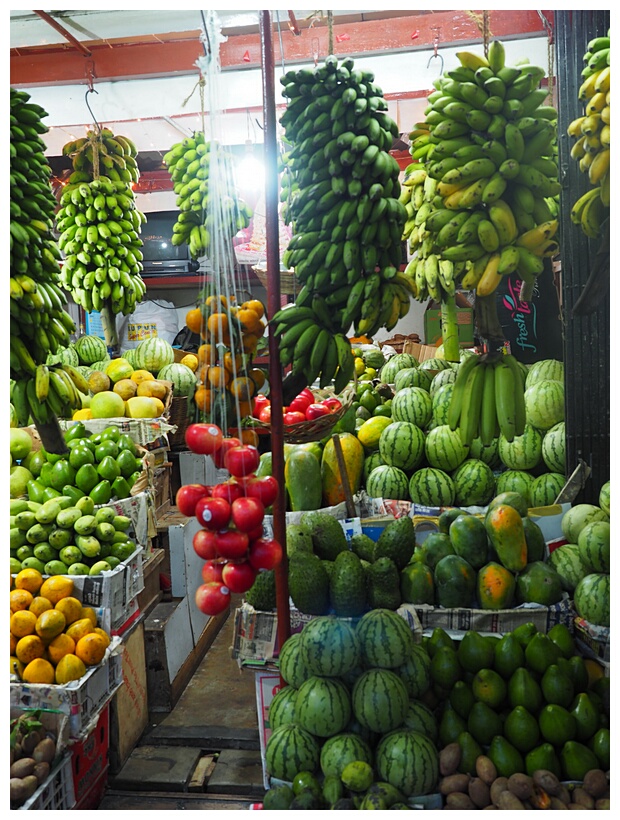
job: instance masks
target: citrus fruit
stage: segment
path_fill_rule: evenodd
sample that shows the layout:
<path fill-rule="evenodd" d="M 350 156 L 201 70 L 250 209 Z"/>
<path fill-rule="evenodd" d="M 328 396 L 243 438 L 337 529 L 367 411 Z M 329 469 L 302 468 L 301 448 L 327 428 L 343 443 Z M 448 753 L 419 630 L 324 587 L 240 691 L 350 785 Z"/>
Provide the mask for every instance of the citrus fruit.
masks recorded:
<path fill-rule="evenodd" d="M 23 663 L 27 665 L 34 659 L 44 657 L 46 650 L 45 645 L 39 636 L 35 634 L 30 634 L 19 639 L 15 648 L 15 656 Z"/>
<path fill-rule="evenodd" d="M 90 619 L 85 617 L 78 620 L 69 625 L 66 630 L 66 634 L 70 636 L 76 643 L 85 635 L 93 631 L 93 625 Z"/>
<path fill-rule="evenodd" d="M 11 655 L 10 660 L 10 674 L 16 675 L 21 679 L 25 666 L 15 655 Z"/>
<path fill-rule="evenodd" d="M 32 602 L 34 597 L 31 592 L 25 589 L 14 589 L 10 591 L 10 608 L 11 612 L 16 612 L 22 610 L 27 610 Z"/>
<path fill-rule="evenodd" d="M 102 636 L 92 631 L 79 639 L 76 644 L 75 653 L 78 658 L 83 661 L 86 666 L 91 666 L 96 665 L 103 660 L 108 645 Z"/>
<path fill-rule="evenodd" d="M 131 380 L 138 384 L 146 380 L 154 380 L 154 375 L 149 371 L 143 369 L 141 370 L 136 370 L 130 375 Z"/>
<path fill-rule="evenodd" d="M 67 626 L 83 617 L 83 609 L 81 601 L 72 596 L 68 596 L 58 601 L 55 608 L 64 615 Z"/>
<path fill-rule="evenodd" d="M 40 590 L 40 594 L 48 599 L 55 606 L 61 598 L 67 597 L 72 594 L 74 585 L 72 579 L 60 575 L 58 576 L 52 576 L 44 580 Z"/>
<path fill-rule="evenodd" d="M 21 638 L 28 635 L 32 635 L 35 631 L 35 627 L 37 622 L 37 616 L 28 610 L 19 610 L 11 615 L 10 622 L 10 630 L 13 635 L 18 638 Z"/>
<path fill-rule="evenodd" d="M 97 626 L 97 615 L 95 611 L 92 607 L 82 607 L 82 618 L 88 618 L 91 622 L 93 628 Z"/>
<path fill-rule="evenodd" d="M 43 612 L 53 608 L 51 601 L 45 597 L 37 595 L 33 600 L 29 607 L 29 611 L 33 612 L 38 618 Z"/>
<path fill-rule="evenodd" d="M 16 589 L 23 589 L 32 593 L 33 595 L 38 592 L 43 582 L 43 576 L 39 571 L 33 568 L 26 568 L 17 573 L 14 584 Z"/>
<path fill-rule="evenodd" d="M 65 629 L 66 623 L 65 616 L 59 610 L 51 609 L 42 613 L 37 620 L 35 628 L 37 633 L 42 639 L 45 642 L 51 641 Z"/>
<path fill-rule="evenodd" d="M 30 683 L 51 684 L 55 683 L 55 677 L 54 668 L 51 663 L 43 658 L 39 657 L 27 664 L 22 673 L 22 679 L 26 682 Z"/>
<path fill-rule="evenodd" d="M 86 674 L 86 668 L 83 662 L 74 654 L 68 653 L 61 658 L 56 667 L 55 672 L 55 682 L 62 685 L 74 680 L 78 680 Z"/>
<path fill-rule="evenodd" d="M 93 631 L 96 634 L 102 637 L 106 644 L 106 648 L 109 645 L 111 641 L 110 637 L 106 631 L 99 627 L 95 627 Z"/>
<path fill-rule="evenodd" d="M 75 641 L 65 633 L 60 633 L 47 645 L 47 654 L 51 663 L 56 666 L 65 655 L 74 653 L 75 647 Z"/>

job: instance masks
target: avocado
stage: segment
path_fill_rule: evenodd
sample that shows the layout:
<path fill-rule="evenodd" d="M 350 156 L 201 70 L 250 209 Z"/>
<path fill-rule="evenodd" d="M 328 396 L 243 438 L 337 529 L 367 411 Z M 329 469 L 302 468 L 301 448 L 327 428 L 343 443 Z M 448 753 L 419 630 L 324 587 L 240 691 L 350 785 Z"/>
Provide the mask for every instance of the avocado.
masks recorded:
<path fill-rule="evenodd" d="M 303 512 L 300 521 L 300 525 L 304 533 L 311 537 L 314 553 L 320 558 L 333 561 L 339 553 L 348 549 L 348 543 L 343 529 L 339 521 L 329 514 L 318 510 Z"/>
<path fill-rule="evenodd" d="M 273 611 L 276 607 L 276 597 L 275 574 L 275 570 L 266 570 L 258 573 L 252 586 L 245 595 L 245 601 L 258 611 Z"/>
<path fill-rule="evenodd" d="M 336 616 L 341 617 L 355 617 L 360 615 L 366 610 L 367 604 L 366 575 L 360 559 L 354 552 L 348 551 L 339 554 L 333 563 L 333 573 L 330 579 L 330 601 Z"/>
<path fill-rule="evenodd" d="M 389 558 L 395 563 L 398 570 L 402 570 L 409 562 L 413 555 L 415 547 L 415 533 L 412 519 L 407 516 L 404 516 L 388 523 L 381 533 L 376 543 L 374 553 L 374 560 L 385 557 Z"/>
<path fill-rule="evenodd" d="M 384 556 L 377 559 L 368 567 L 366 576 L 368 584 L 368 603 L 372 609 L 386 609 L 395 610 L 401 605 L 400 576 L 398 566 L 391 558 Z"/>
<path fill-rule="evenodd" d="M 288 558 L 298 550 L 308 552 L 312 552 L 313 548 L 312 538 L 308 535 L 300 525 L 294 524 L 289 524 L 286 528 L 286 549 Z"/>
<path fill-rule="evenodd" d="M 330 585 L 328 572 L 319 557 L 310 553 L 299 552 L 291 557 L 289 564 L 288 583 L 290 596 L 295 607 L 301 612 L 308 614 L 319 615 L 326 614 L 329 610 L 329 589 Z"/>

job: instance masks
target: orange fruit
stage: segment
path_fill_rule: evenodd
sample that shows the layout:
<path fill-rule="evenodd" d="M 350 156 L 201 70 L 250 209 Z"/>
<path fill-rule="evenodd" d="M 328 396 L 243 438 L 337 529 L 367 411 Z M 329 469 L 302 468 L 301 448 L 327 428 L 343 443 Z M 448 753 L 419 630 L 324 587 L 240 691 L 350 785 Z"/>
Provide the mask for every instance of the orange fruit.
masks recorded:
<path fill-rule="evenodd" d="M 75 649 L 75 655 L 87 666 L 93 666 L 98 664 L 103 660 L 108 645 L 103 637 L 93 631 L 85 635 L 77 641 Z"/>
<path fill-rule="evenodd" d="M 20 679 L 22 676 L 24 668 L 25 670 L 25 665 L 19 659 L 13 655 L 11 655 L 10 660 L 10 674 L 17 675 Z"/>
<path fill-rule="evenodd" d="M 224 368 L 219 366 L 213 366 L 209 368 L 208 375 L 208 379 L 211 386 L 221 390 L 228 386 L 231 380 L 231 373 Z"/>
<path fill-rule="evenodd" d="M 248 374 L 255 384 L 257 389 L 260 389 L 265 383 L 266 379 L 266 375 L 264 370 L 260 368 L 251 368 Z"/>
<path fill-rule="evenodd" d="M 205 299 L 205 304 L 211 313 L 220 311 L 224 310 L 228 307 L 228 303 L 227 298 L 223 295 L 210 295 Z"/>
<path fill-rule="evenodd" d="M 74 653 L 75 647 L 75 642 L 70 636 L 65 633 L 61 633 L 54 638 L 47 646 L 47 654 L 51 663 L 56 666 L 65 655 Z"/>
<path fill-rule="evenodd" d="M 258 334 L 262 335 L 263 327 L 260 318 L 254 310 L 242 307 L 238 312 L 237 317 L 242 327 L 245 332 Z"/>
<path fill-rule="evenodd" d="M 251 416 L 252 412 L 252 406 L 251 402 L 247 401 L 240 401 L 238 406 L 239 414 L 240 418 L 245 418 Z"/>
<path fill-rule="evenodd" d="M 37 617 L 37 618 L 45 611 L 52 609 L 53 607 L 52 603 L 46 598 L 42 596 L 38 595 L 33 600 L 29 607 L 29 611 L 33 612 Z"/>
<path fill-rule="evenodd" d="M 15 656 L 23 663 L 27 665 L 34 659 L 44 657 L 46 650 L 44 643 L 38 635 L 32 634 L 24 637 L 19 640 L 15 649 Z"/>
<path fill-rule="evenodd" d="M 194 396 L 194 400 L 197 407 L 202 411 L 206 413 L 210 412 L 212 401 L 211 390 L 203 386 L 201 386 L 196 389 Z"/>
<path fill-rule="evenodd" d="M 257 432 L 249 428 L 244 428 L 246 429 L 242 429 L 240 437 L 242 444 L 258 447 L 259 441 L 259 436 Z"/>
<path fill-rule="evenodd" d="M 83 609 L 81 601 L 71 595 L 59 600 L 55 608 L 64 615 L 67 626 L 84 616 L 83 615 Z"/>
<path fill-rule="evenodd" d="M 82 613 L 82 617 L 89 619 L 94 629 L 97 625 L 97 615 L 95 611 L 92 607 L 83 607 Z"/>
<path fill-rule="evenodd" d="M 94 627 L 96 628 L 92 631 L 96 634 L 102 637 L 106 644 L 108 647 L 111 641 L 110 637 L 106 631 L 99 627 Z"/>
<path fill-rule="evenodd" d="M 20 610 L 27 610 L 32 602 L 34 598 L 32 593 L 25 589 L 13 589 L 10 593 L 10 608 L 11 612 L 16 612 Z"/>
<path fill-rule="evenodd" d="M 244 353 L 250 354 L 254 354 L 256 351 L 259 337 L 255 334 L 251 333 L 244 333 L 242 337 L 242 346 Z"/>
<path fill-rule="evenodd" d="M 137 396 L 155 397 L 161 399 L 165 398 L 167 391 L 167 387 L 164 382 L 156 379 L 144 380 L 138 385 L 137 392 Z"/>
<path fill-rule="evenodd" d="M 236 374 L 240 371 L 243 365 L 243 360 L 244 358 L 242 354 L 234 354 L 229 351 L 224 354 L 223 361 L 224 368 L 230 373 Z"/>
<path fill-rule="evenodd" d="M 68 653 L 58 663 L 55 670 L 54 680 L 58 684 L 65 684 L 74 680 L 78 680 L 86 674 L 86 668 L 82 660 L 72 653 Z"/>
<path fill-rule="evenodd" d="M 228 388 L 232 395 L 242 401 L 248 401 L 252 398 L 256 391 L 256 386 L 250 378 L 246 377 L 238 377 L 232 380 Z"/>
<path fill-rule="evenodd" d="M 195 334 L 200 334 L 203 327 L 203 316 L 202 311 L 198 308 L 193 308 L 187 312 L 185 321 L 188 328 Z"/>
<path fill-rule="evenodd" d="M 65 576 L 58 575 L 51 576 L 44 581 L 40 590 L 41 595 L 49 599 L 51 603 L 55 606 L 61 598 L 70 596 L 73 592 L 74 584 L 72 578 Z"/>
<path fill-rule="evenodd" d="M 22 673 L 22 680 L 29 683 L 52 684 L 55 682 L 55 675 L 54 668 L 51 663 L 43 658 L 36 658 L 27 664 Z"/>
<path fill-rule="evenodd" d="M 81 637 L 93 631 L 94 625 L 88 617 L 84 617 L 74 622 L 66 628 L 66 634 L 70 636 L 77 643 Z"/>
<path fill-rule="evenodd" d="M 226 338 L 229 334 L 229 325 L 227 313 L 212 313 L 207 320 L 207 329 L 209 333 L 216 341 L 226 343 Z"/>
<path fill-rule="evenodd" d="M 264 315 L 265 311 L 263 303 L 257 299 L 251 299 L 244 303 L 241 307 L 243 308 L 247 308 L 255 312 L 261 319 Z"/>
<path fill-rule="evenodd" d="M 138 385 L 144 381 L 152 380 L 156 377 L 149 371 L 144 369 L 135 370 L 131 375 L 130 379 Z"/>
<path fill-rule="evenodd" d="M 34 634 L 37 621 L 37 616 L 28 610 L 19 610 L 11 615 L 10 622 L 10 630 L 13 635 L 18 638 Z"/>
<path fill-rule="evenodd" d="M 215 360 L 215 347 L 208 343 L 206 343 L 199 346 L 197 353 L 198 361 L 199 365 L 208 364 L 212 364 Z"/>
<path fill-rule="evenodd" d="M 24 568 L 15 576 L 15 589 L 24 589 L 32 593 L 33 595 L 38 592 L 43 582 L 43 576 L 37 569 L 31 568 Z"/>
<path fill-rule="evenodd" d="M 39 617 L 36 622 L 35 630 L 45 643 L 52 640 L 65 630 L 66 624 L 65 616 L 58 610 L 52 609 L 42 613 Z"/>
<path fill-rule="evenodd" d="M 10 634 L 10 651 L 11 655 L 13 655 L 19 639 L 11 633 Z"/>

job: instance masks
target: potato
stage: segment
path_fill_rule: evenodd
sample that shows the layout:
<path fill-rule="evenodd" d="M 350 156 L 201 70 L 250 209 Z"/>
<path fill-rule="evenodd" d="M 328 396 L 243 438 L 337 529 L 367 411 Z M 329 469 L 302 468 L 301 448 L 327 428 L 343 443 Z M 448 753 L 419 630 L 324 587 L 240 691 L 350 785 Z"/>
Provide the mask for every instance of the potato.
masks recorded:
<path fill-rule="evenodd" d="M 460 745 L 456 742 L 449 744 L 442 749 L 439 755 L 439 762 L 440 772 L 443 777 L 452 775 L 456 772 L 461 759 L 461 750 Z"/>
<path fill-rule="evenodd" d="M 569 791 L 565 786 L 561 784 L 555 796 L 556 796 L 564 803 L 568 805 L 572 800 L 571 795 Z"/>
<path fill-rule="evenodd" d="M 557 795 L 561 787 L 560 782 L 556 775 L 548 770 L 541 769 L 535 771 L 533 774 L 533 783 L 541 788 L 551 796 Z"/>
<path fill-rule="evenodd" d="M 488 785 L 478 777 L 475 777 L 470 780 L 468 787 L 468 793 L 476 808 L 481 809 L 489 805 L 491 801 L 490 796 L 490 790 Z"/>
<path fill-rule="evenodd" d="M 41 762 L 36 764 L 32 773 L 36 776 L 40 785 L 49 775 L 50 771 L 50 764 L 46 762 Z"/>
<path fill-rule="evenodd" d="M 567 804 L 562 801 L 558 798 L 552 795 L 550 803 L 550 810 L 567 810 Z"/>
<path fill-rule="evenodd" d="M 490 797 L 493 804 L 497 805 L 499 797 L 502 792 L 507 789 L 508 778 L 502 776 L 496 778 L 493 782 L 490 787 Z"/>
<path fill-rule="evenodd" d="M 26 800 L 33 795 L 39 786 L 38 779 L 32 774 L 25 777 L 22 781 L 26 789 Z"/>
<path fill-rule="evenodd" d="M 23 804 L 27 798 L 27 788 L 21 778 L 16 778 L 12 777 L 10 780 L 10 799 L 11 805 L 19 806 Z"/>
<path fill-rule="evenodd" d="M 484 755 L 480 755 L 476 760 L 475 767 L 477 776 L 487 785 L 490 787 L 497 777 L 497 770 L 491 759 Z"/>
<path fill-rule="evenodd" d="M 584 806 L 586 808 L 591 810 L 594 809 L 595 799 L 582 787 L 576 787 L 573 792 L 572 796 L 573 802 L 577 803 Z"/>
<path fill-rule="evenodd" d="M 23 779 L 33 773 L 34 767 L 36 765 L 36 761 L 32 758 L 28 757 L 23 757 L 13 763 L 10 768 L 10 777 Z"/>
<path fill-rule="evenodd" d="M 594 769 L 587 772 L 583 781 L 583 789 L 592 797 L 596 799 L 602 796 L 609 789 L 609 784 L 605 772 L 599 769 Z"/>
<path fill-rule="evenodd" d="M 446 806 L 452 809 L 467 810 L 475 809 L 476 808 L 474 804 L 467 794 L 460 792 L 452 792 L 446 796 Z"/>
<path fill-rule="evenodd" d="M 42 740 L 42 735 L 38 731 L 34 730 L 28 733 L 23 739 L 21 744 L 24 752 L 27 756 L 31 756 L 37 744 Z"/>
<path fill-rule="evenodd" d="M 522 773 L 513 773 L 508 779 L 507 788 L 522 801 L 528 799 L 533 793 L 533 779 L 527 775 Z"/>
<path fill-rule="evenodd" d="M 596 800 L 594 808 L 597 810 L 610 810 L 610 798 L 600 798 Z"/>
<path fill-rule="evenodd" d="M 47 737 L 38 743 L 33 752 L 32 756 L 36 762 L 44 762 L 51 763 L 55 757 L 56 751 L 56 744 L 51 738 Z"/>
<path fill-rule="evenodd" d="M 454 774 L 443 778 L 440 782 L 439 789 L 441 794 L 445 796 L 455 792 L 467 793 L 468 786 L 470 778 L 470 774 Z"/>
<path fill-rule="evenodd" d="M 504 789 L 500 793 L 496 804 L 499 810 L 523 810 L 524 806 L 521 800 L 508 789 Z"/>

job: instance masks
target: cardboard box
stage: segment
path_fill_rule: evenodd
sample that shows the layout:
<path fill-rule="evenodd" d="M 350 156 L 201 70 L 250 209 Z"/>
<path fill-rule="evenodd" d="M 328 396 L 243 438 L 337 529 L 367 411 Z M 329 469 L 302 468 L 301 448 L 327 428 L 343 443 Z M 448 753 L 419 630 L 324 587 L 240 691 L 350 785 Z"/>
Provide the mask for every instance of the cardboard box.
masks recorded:
<path fill-rule="evenodd" d="M 577 616 L 574 620 L 575 638 L 577 646 L 584 656 L 597 660 L 601 663 L 609 675 L 610 657 L 610 628 L 592 624 L 583 618 Z"/>
<path fill-rule="evenodd" d="M 110 745 L 110 708 L 109 703 L 101 712 L 95 725 L 85 737 L 72 745 L 72 760 L 73 785 L 76 799 L 76 809 L 96 809 L 99 803 L 107 782 L 108 761 Z"/>
<path fill-rule="evenodd" d="M 190 621 L 188 598 L 185 597 L 168 602 L 162 602 L 155 607 L 145 622 L 145 647 L 147 678 L 147 690 L 149 694 L 149 710 L 153 712 L 168 712 L 173 708 L 175 701 L 173 690 L 173 684 L 183 665 L 194 649 L 194 644 Z"/>
<path fill-rule="evenodd" d="M 197 483 L 209 485 L 214 485 L 228 480 L 230 476 L 227 470 L 216 468 L 211 457 L 194 453 L 190 451 L 181 451 L 178 453 L 180 476 L 180 482 L 182 486 L 188 484 Z"/>
<path fill-rule="evenodd" d="M 461 347 L 471 347 L 474 343 L 474 326 L 473 309 L 465 297 L 457 292 L 456 297 L 459 340 Z M 426 345 L 434 345 L 441 337 L 441 311 L 439 303 L 430 300 L 427 306 L 424 316 L 424 337 Z"/>

